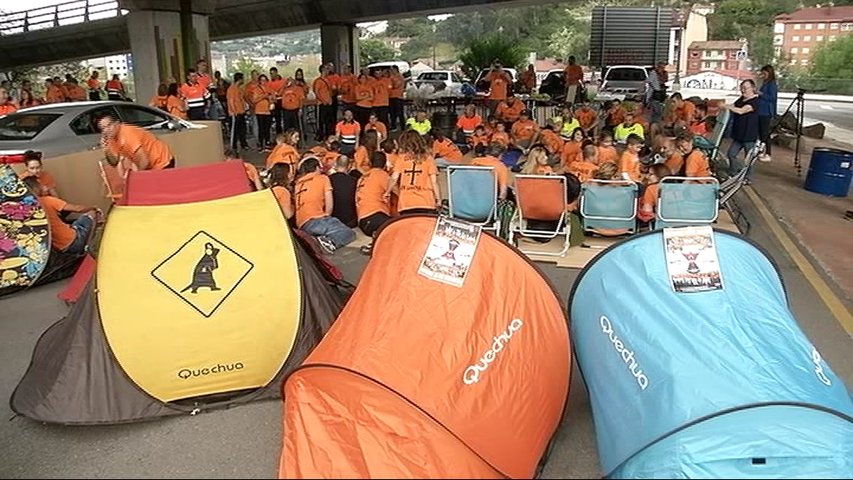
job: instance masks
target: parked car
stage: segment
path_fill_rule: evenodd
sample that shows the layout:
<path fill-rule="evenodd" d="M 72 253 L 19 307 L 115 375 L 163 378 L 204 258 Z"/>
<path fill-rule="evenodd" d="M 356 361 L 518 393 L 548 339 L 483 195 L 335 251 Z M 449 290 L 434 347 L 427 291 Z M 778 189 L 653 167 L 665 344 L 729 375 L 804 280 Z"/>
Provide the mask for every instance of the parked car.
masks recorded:
<path fill-rule="evenodd" d="M 57 181 L 59 194 L 68 201 L 79 204 L 107 206 L 98 162 L 104 159 L 100 144 L 100 134 L 96 125 L 96 118 L 104 113 L 110 113 L 124 123 L 148 129 L 169 146 L 179 167 L 215 162 L 223 160 L 223 141 L 222 132 L 219 121 L 190 122 L 178 119 L 158 109 L 122 101 L 89 101 L 51 104 L 28 108 L 0 117 L 0 163 L 11 165 L 17 171 L 23 171 L 24 153 L 29 150 L 41 153 L 45 168 Z"/>
<path fill-rule="evenodd" d="M 432 85 L 436 91 L 456 89 L 461 89 L 464 79 L 454 72 L 443 70 L 438 70 L 434 71 L 421 72 L 416 79 L 411 82 L 417 87 L 423 85 Z"/>
<path fill-rule="evenodd" d="M 609 67 L 603 77 L 602 83 L 598 93 L 599 97 L 627 99 L 630 100 L 643 100 L 649 73 L 653 67 L 648 66 L 626 65 L 618 65 Z"/>
<path fill-rule="evenodd" d="M 565 78 L 564 70 L 560 69 L 549 70 L 546 76 L 542 80 L 538 89 L 538 93 L 549 95 L 552 101 L 561 101 L 565 100 L 566 93 Z"/>
<path fill-rule="evenodd" d="M 487 95 L 490 87 L 489 82 L 485 80 L 486 75 L 491 71 L 491 68 L 483 68 L 478 74 L 475 81 L 475 86 L 477 94 L 483 96 Z M 514 84 L 518 79 L 518 74 L 516 70 L 517 69 L 504 67 L 503 70 L 509 74 L 511 78 L 511 83 Z"/>

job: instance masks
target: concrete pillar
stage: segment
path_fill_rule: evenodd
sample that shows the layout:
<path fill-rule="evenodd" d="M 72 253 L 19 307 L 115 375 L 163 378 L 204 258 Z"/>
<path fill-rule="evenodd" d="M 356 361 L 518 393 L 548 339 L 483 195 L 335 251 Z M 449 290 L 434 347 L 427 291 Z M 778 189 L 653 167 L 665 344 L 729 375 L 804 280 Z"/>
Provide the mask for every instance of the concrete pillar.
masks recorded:
<path fill-rule="evenodd" d="M 186 70 L 195 66 L 196 61 L 201 58 L 210 59 L 210 49 L 208 17 L 213 11 L 215 0 L 121 0 L 121 7 L 131 10 L 127 16 L 128 30 L 131 46 L 134 79 L 137 101 L 144 102 L 155 94 L 160 83 L 172 77 L 179 83 L 184 79 Z"/>
<path fill-rule="evenodd" d="M 340 74 L 342 65 L 352 64 L 356 74 L 360 67 L 358 46 L 359 40 L 359 29 L 353 24 L 323 24 L 320 29 L 321 31 L 321 41 L 322 59 L 323 63 L 333 62 Z"/>

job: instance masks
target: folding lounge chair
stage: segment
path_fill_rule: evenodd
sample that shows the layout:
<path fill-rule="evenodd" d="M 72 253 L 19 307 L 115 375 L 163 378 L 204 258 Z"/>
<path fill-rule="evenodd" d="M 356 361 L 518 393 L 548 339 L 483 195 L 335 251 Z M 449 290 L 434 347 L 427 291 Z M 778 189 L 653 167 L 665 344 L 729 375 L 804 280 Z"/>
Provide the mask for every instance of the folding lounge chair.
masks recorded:
<path fill-rule="evenodd" d="M 581 184 L 580 211 L 584 232 L 607 234 L 603 232 L 617 232 L 618 235 L 635 233 L 637 229 L 636 221 L 638 205 L 638 193 L 639 189 L 636 183 L 625 180 L 592 180 Z"/>
<path fill-rule="evenodd" d="M 694 225 L 707 225 L 713 223 L 718 218 L 719 198 L 719 183 L 714 177 L 666 177 L 660 180 L 656 210 L 655 229 Z M 684 183 L 686 182 L 702 182 L 700 183 Z"/>
<path fill-rule="evenodd" d="M 500 226 L 499 221 L 496 217 L 497 207 L 497 185 L 493 167 L 453 165 L 449 165 L 446 169 L 448 189 L 448 215 L 452 218 L 460 219 L 474 224 L 481 225 L 484 229 L 498 231 Z"/>
<path fill-rule="evenodd" d="M 730 117 L 730 110 L 720 110 L 716 118 L 716 123 L 709 139 L 705 139 L 698 141 L 694 141 L 694 145 L 698 148 L 703 151 L 715 171 L 719 171 L 723 166 L 727 165 L 727 160 L 719 149 Z"/>
<path fill-rule="evenodd" d="M 564 237 L 563 244 L 559 252 L 547 252 L 540 250 L 526 250 L 517 244 L 519 250 L 526 254 L 532 254 L 554 256 L 564 256 L 570 245 L 570 223 L 565 211 L 567 191 L 565 176 L 545 175 L 515 175 L 515 183 L 514 188 L 517 206 L 516 210 L 510 225 L 509 234 L 509 240 L 511 244 L 516 236 L 549 239 Z M 529 223 L 532 220 L 547 222 L 556 222 L 556 228 L 552 230 L 529 229 Z"/>
<path fill-rule="evenodd" d="M 747 234 L 750 228 L 750 224 L 747 218 L 743 215 L 742 210 L 737 204 L 734 198 L 735 195 L 746 183 L 749 171 L 753 168 L 759 157 L 765 150 L 765 145 L 761 142 L 757 142 L 753 148 L 748 152 L 745 161 L 745 166 L 735 175 L 729 178 L 719 186 L 720 196 L 719 205 L 727 211 L 735 224 L 742 234 Z"/>

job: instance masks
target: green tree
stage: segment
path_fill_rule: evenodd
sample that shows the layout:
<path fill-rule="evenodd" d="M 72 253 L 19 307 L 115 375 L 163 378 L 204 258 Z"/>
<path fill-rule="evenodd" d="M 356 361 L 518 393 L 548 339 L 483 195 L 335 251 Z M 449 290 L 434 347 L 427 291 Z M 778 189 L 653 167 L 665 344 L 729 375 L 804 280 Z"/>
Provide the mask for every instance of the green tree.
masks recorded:
<path fill-rule="evenodd" d="M 474 79 L 482 68 L 488 67 L 493 61 L 499 60 L 505 67 L 520 68 L 525 59 L 525 53 L 512 39 L 499 35 L 491 35 L 478 39 L 471 40 L 467 45 L 465 51 L 458 57 L 462 63 L 462 69 L 469 78 Z"/>
<path fill-rule="evenodd" d="M 850 82 L 853 77 L 853 36 L 848 35 L 839 37 L 837 40 L 823 43 L 813 54 L 812 59 L 811 74 L 816 77 L 831 79 L 847 79 L 846 82 Z"/>
<path fill-rule="evenodd" d="M 362 66 L 366 66 L 372 63 L 394 59 L 396 57 L 396 53 L 393 48 L 385 44 L 382 40 L 374 38 L 369 38 L 360 41 L 359 46 L 360 61 Z"/>
<path fill-rule="evenodd" d="M 251 70 L 256 70 L 260 73 L 266 72 L 265 67 L 250 57 L 245 56 L 238 59 L 232 63 L 228 72 L 228 77 L 233 79 L 233 73 L 242 72 L 248 81 Z"/>

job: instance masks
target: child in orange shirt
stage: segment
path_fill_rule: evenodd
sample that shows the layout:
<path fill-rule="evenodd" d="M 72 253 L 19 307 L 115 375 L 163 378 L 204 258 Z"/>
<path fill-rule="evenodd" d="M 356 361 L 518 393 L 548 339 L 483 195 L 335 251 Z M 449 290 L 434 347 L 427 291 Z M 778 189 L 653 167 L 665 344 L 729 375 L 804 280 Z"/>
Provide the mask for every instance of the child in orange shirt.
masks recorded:
<path fill-rule="evenodd" d="M 599 134 L 598 149 L 598 159 L 599 163 L 611 162 L 615 163 L 618 161 L 619 157 L 617 150 L 613 145 L 613 137 L 612 133 L 606 131 Z"/>
<path fill-rule="evenodd" d="M 299 159 L 299 153 L 296 148 L 300 138 L 300 134 L 298 130 L 290 129 L 276 136 L 276 146 L 268 156 L 265 163 L 267 170 L 277 163 L 285 163 L 289 164 L 294 168 Z"/>
<path fill-rule="evenodd" d="M 619 162 L 619 172 L 623 179 L 632 181 L 636 183 L 641 183 L 642 177 L 641 178 L 640 167 L 639 154 L 643 147 L 643 139 L 636 135 L 632 134 L 626 138 L 626 147 L 621 156 Z"/>
<path fill-rule="evenodd" d="M 570 164 L 567 171 L 576 176 L 581 183 L 588 181 L 594 178 L 594 176 L 598 169 L 598 153 L 599 151 L 597 147 L 593 145 L 586 145 L 582 150 L 582 155 L 581 159 Z"/>
<path fill-rule="evenodd" d="M 693 138 L 688 134 L 677 138 L 676 143 L 677 147 L 684 156 L 684 176 L 689 177 L 709 177 L 712 175 L 708 161 L 703 152 L 694 148 Z"/>
<path fill-rule="evenodd" d="M 509 134 L 505 131 L 505 125 L 502 123 L 497 123 L 495 127 L 495 131 L 491 134 L 490 143 L 495 143 L 500 145 L 505 148 L 509 146 L 510 140 Z"/>
<path fill-rule="evenodd" d="M 547 150 L 543 147 L 538 145 L 531 148 L 527 156 L 527 159 L 521 172 L 522 174 L 533 175 L 550 175 L 554 174 L 553 169 L 548 165 L 549 157 Z"/>
<path fill-rule="evenodd" d="M 535 143 L 542 143 L 551 156 L 559 156 L 561 152 L 565 142 L 556 131 L 557 129 L 553 121 L 549 121 L 547 125 L 539 132 L 539 136 Z"/>
<path fill-rule="evenodd" d="M 286 220 L 292 219 L 295 213 L 292 198 L 292 194 L 290 190 L 291 176 L 291 165 L 286 163 L 278 163 L 273 165 L 269 172 L 269 177 L 270 189 L 276 199 Z"/>
<path fill-rule="evenodd" d="M 479 146 L 487 146 L 490 142 L 490 136 L 486 131 L 486 127 L 482 125 L 478 125 L 475 129 L 473 134 L 467 138 L 469 146 L 471 150 L 475 150 Z"/>
<path fill-rule="evenodd" d="M 655 218 L 655 211 L 659 189 L 658 185 L 661 179 L 670 175 L 669 169 L 663 164 L 656 164 L 651 166 L 647 179 L 648 183 L 642 196 L 640 202 L 640 207 L 637 216 L 640 221 L 647 223 Z"/>
<path fill-rule="evenodd" d="M 581 159 L 581 150 L 583 145 L 584 135 L 583 128 L 578 127 L 573 130 L 570 140 L 564 143 L 561 153 L 561 167 L 563 171 L 567 171 L 569 166 L 574 162 Z"/>

